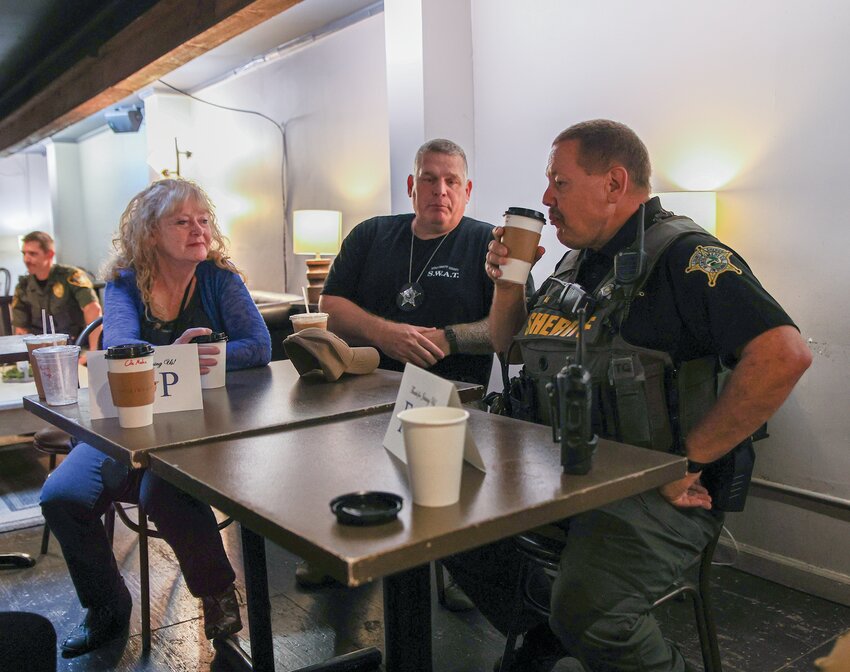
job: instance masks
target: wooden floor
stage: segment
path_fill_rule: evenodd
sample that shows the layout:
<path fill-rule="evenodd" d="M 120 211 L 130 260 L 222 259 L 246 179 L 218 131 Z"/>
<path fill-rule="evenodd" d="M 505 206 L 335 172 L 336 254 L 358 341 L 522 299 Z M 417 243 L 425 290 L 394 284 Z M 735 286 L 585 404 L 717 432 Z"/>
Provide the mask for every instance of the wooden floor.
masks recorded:
<path fill-rule="evenodd" d="M 838 635 L 850 627 L 850 608 L 811 597 L 723 566 L 714 571 L 720 646 L 726 672 L 814 672 L 814 659 L 827 653 Z M 277 670 L 295 669 L 364 646 L 382 647 L 383 637 L 380 585 L 371 585 L 352 590 L 339 587 L 308 591 L 297 588 L 294 581 L 295 557 L 270 544 L 268 554 Z M 153 649 L 148 657 L 142 656 L 138 604 L 134 606 L 129 640 L 114 643 L 100 651 L 72 660 L 59 659 L 59 670 L 228 671 L 203 635 L 200 605 L 186 589 L 171 551 L 161 540 L 151 540 Z M 57 544 L 52 540 L 50 551 L 33 569 L 0 572 L 0 609 L 33 611 L 47 616 L 54 624 L 60 639 L 83 617 Z M 500 652 L 505 642 L 477 612 L 454 614 L 434 606 L 434 656 L 436 672 L 487 672 Z M 687 658 L 702 669 L 689 604 L 677 603 L 658 611 L 666 636 L 681 644 Z M 138 595 L 137 538 L 119 523 L 116 527 L 116 555 L 134 599 Z M 38 552 L 42 528 L 33 528 L 0 535 L 0 551 Z M 239 573 L 241 569 L 239 533 L 234 524 L 223 532 L 228 552 Z M 239 636 L 248 649 L 245 630 Z"/>

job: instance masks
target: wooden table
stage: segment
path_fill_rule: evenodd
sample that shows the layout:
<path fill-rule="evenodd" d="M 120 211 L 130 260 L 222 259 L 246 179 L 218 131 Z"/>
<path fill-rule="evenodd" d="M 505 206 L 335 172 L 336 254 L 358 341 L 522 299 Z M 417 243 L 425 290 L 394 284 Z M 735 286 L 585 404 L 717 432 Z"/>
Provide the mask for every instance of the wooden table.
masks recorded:
<path fill-rule="evenodd" d="M 227 388 L 204 391 L 205 410 L 158 415 L 149 428 L 122 430 L 115 419 L 89 420 L 87 391 L 81 390 L 79 405 L 52 408 L 32 397 L 24 398 L 25 408 L 127 464 L 147 463 L 156 474 L 241 521 L 253 663 L 257 671 L 274 670 L 264 537 L 326 566 L 329 572 L 349 586 L 383 578 L 384 585 L 387 670 L 398 672 L 431 670 L 429 561 L 496 540 L 660 485 L 681 475 L 685 459 L 601 440 L 593 472 L 587 476 L 563 476 L 549 428 L 473 411 L 470 425 L 488 468 L 486 476 L 465 465 L 462 498 L 457 505 L 435 509 L 411 506 L 404 466 L 381 447 L 402 374 L 380 370 L 367 376 L 347 376 L 338 384 L 298 378 L 290 362 L 282 360 L 265 368 L 229 373 Z M 342 493 L 363 489 L 391 490 L 405 497 L 405 506 L 396 522 L 370 528 L 339 527 L 327 506 L 330 499 Z M 458 385 L 463 399 L 479 395 L 480 386 Z"/>
<path fill-rule="evenodd" d="M 332 420 L 325 423 L 222 442 L 218 441 L 157 451 L 150 455 L 150 469 L 168 481 L 242 522 L 252 655 L 255 670 L 274 670 L 263 536 L 313 561 L 349 586 L 384 578 L 386 669 L 392 672 L 421 672 L 431 670 L 429 561 L 466 550 L 656 487 L 682 476 L 685 458 L 601 440 L 590 475 L 565 476 L 560 468 L 558 446 L 552 442 L 550 428 L 472 411 L 469 425 L 488 469 L 486 475 L 464 464 L 461 499 L 457 505 L 438 508 L 412 506 L 404 466 L 380 445 L 392 413 Z M 363 528 L 338 525 L 328 506 L 330 500 L 337 495 L 358 490 L 387 490 L 402 495 L 405 504 L 396 522 Z"/>
<path fill-rule="evenodd" d="M 204 409 L 200 410 L 157 414 L 152 425 L 134 429 L 122 429 L 116 418 L 94 420 L 90 418 L 89 391 L 80 389 L 77 404 L 53 407 L 34 396 L 24 397 L 24 408 L 82 441 L 86 442 L 121 462 L 133 466 L 146 466 L 149 451 L 264 432 L 287 427 L 295 427 L 323 422 L 330 418 L 369 414 L 393 408 L 403 374 L 379 369 L 368 375 L 347 375 L 333 384 L 318 376 L 300 378 L 290 360 L 274 361 L 265 367 L 228 372 L 226 387 L 203 391 Z M 481 397 L 481 386 L 465 383 L 457 383 L 459 394 L 465 402 Z"/>

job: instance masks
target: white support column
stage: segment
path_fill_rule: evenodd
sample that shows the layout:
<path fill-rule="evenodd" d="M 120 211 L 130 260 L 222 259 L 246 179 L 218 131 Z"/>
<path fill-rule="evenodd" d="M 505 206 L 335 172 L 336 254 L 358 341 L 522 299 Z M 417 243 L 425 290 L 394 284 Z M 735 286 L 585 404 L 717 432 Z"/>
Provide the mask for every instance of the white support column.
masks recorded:
<path fill-rule="evenodd" d="M 443 136 L 460 144 L 466 151 L 472 177 L 474 161 L 474 101 L 471 35 L 471 0 L 385 0 L 384 5 L 387 64 L 387 89 L 389 113 L 391 186 L 392 208 L 394 213 L 410 211 L 410 202 L 406 189 L 406 177 L 411 171 L 415 152 L 425 140 Z"/>
<path fill-rule="evenodd" d="M 175 138 L 177 138 L 181 151 L 192 150 L 195 144 L 194 133 L 192 129 L 191 99 L 175 93 L 150 88 L 140 93 L 144 106 L 147 148 L 147 161 L 150 181 L 162 178 L 162 169 L 176 171 Z M 181 177 L 193 178 L 191 159 L 187 161 L 185 156 L 181 156 Z"/>
<path fill-rule="evenodd" d="M 84 192 L 81 172 L 79 145 L 75 142 L 59 142 L 46 140 L 48 180 L 50 187 L 51 206 L 56 250 L 56 260 L 61 263 L 91 268 L 88 246 L 88 229 L 84 203 Z"/>

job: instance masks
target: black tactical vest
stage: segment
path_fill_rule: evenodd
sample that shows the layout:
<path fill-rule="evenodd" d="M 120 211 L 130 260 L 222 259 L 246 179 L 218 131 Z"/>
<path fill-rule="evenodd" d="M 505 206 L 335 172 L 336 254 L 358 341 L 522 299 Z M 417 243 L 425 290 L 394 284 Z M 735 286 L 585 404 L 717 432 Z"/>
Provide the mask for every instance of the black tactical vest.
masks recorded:
<path fill-rule="evenodd" d="M 515 338 L 521 349 L 525 372 L 534 382 L 539 422 L 551 424 L 546 386 L 568 361 L 575 359 L 579 324 L 577 311 L 581 304 L 586 305 L 586 321 L 583 335 L 584 351 L 583 364 L 591 374 L 593 385 L 593 430 L 601 437 L 668 452 L 682 452 L 687 433 L 716 401 L 719 365 L 716 356 L 683 362 L 673 362 L 668 353 L 632 345 L 622 337 L 620 327 L 625 321 L 630 307 L 629 294 L 615 283 L 613 270 L 583 298 L 574 285 L 581 251 L 569 252 L 533 298 L 528 317 L 521 331 Z M 680 237 L 696 232 L 707 235 L 706 231 L 687 218 L 674 216 L 660 219 L 646 230 L 644 248 L 647 254 L 646 268 L 636 282 L 631 296 L 642 293 L 649 277 L 665 250 Z"/>

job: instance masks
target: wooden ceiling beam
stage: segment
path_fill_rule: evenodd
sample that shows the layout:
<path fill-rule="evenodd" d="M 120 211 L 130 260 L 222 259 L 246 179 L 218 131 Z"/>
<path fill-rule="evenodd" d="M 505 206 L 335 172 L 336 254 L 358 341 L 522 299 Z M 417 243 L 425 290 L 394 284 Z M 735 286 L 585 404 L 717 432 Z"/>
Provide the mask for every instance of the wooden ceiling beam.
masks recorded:
<path fill-rule="evenodd" d="M 26 102 L 0 121 L 0 156 L 14 153 L 124 99 L 184 64 L 296 4 L 301 0 L 161 0 L 149 10 L 107 41 L 95 56 L 87 57 L 76 63 Z"/>

